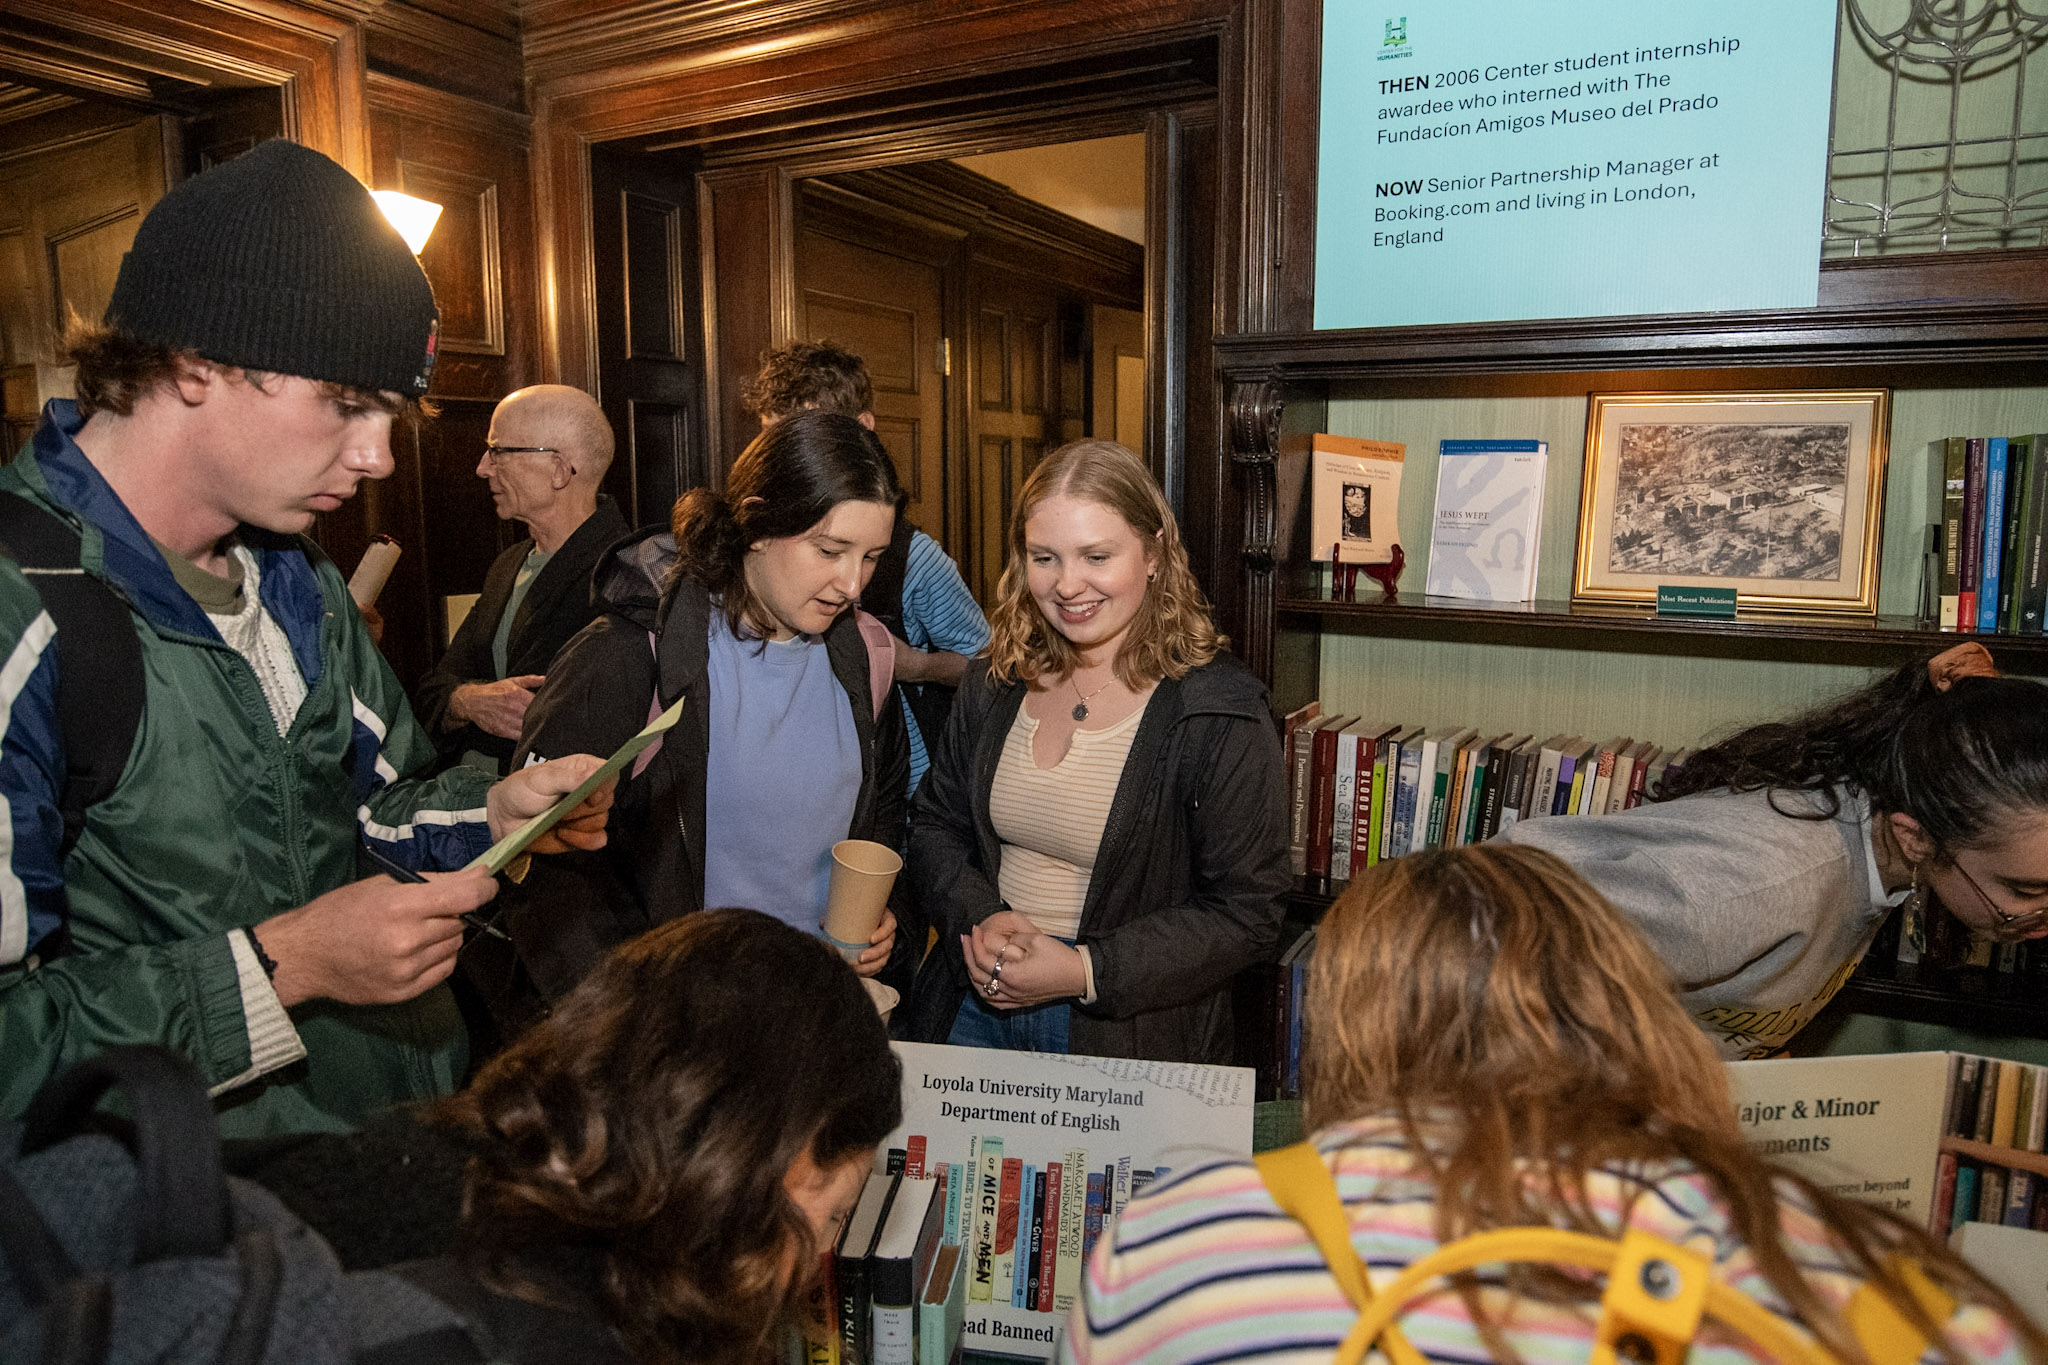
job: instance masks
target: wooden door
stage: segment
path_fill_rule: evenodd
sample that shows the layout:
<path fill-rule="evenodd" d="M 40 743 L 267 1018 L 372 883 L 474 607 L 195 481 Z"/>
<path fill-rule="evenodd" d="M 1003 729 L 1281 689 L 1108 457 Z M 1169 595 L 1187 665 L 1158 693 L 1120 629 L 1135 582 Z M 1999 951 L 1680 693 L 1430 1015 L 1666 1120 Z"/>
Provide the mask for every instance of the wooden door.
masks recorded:
<path fill-rule="evenodd" d="M 616 454 L 604 485 L 633 524 L 667 520 L 674 500 L 684 491 L 716 481 L 704 434 L 701 287 L 697 241 L 697 203 L 693 163 L 675 154 L 636 154 L 599 147 L 591 152 L 600 399 L 615 432 Z"/>
<path fill-rule="evenodd" d="M 970 274 L 971 322 L 967 361 L 968 504 L 971 510 L 970 558 L 961 564 L 970 587 L 982 602 L 992 602 L 1005 562 L 1005 536 L 1017 494 L 1032 467 L 1061 436 L 1061 297 L 1049 283 L 977 262 Z"/>
<path fill-rule="evenodd" d="M 1145 459 L 1147 454 L 1145 320 L 1141 311 L 1097 305 L 1092 310 L 1093 391 L 1092 396 L 1092 434 L 1098 438 L 1114 440 Z"/>
<path fill-rule="evenodd" d="M 0 389 L 4 389 L 5 458 L 10 458 L 33 429 L 41 404 L 49 398 L 72 396 L 71 374 L 58 358 L 62 337 L 71 316 L 95 324 L 102 318 L 123 258 L 142 219 L 166 189 L 165 119 L 154 115 L 112 126 L 86 137 L 60 136 L 44 148 L 24 148 L 0 159 Z"/>
<path fill-rule="evenodd" d="M 864 358 L 873 384 L 875 430 L 892 457 L 909 498 L 908 519 L 952 553 L 958 555 L 957 517 L 948 516 L 945 442 L 946 402 L 942 347 L 945 338 L 942 281 L 939 267 L 805 228 L 797 235 L 798 329 L 804 340 L 830 340 Z"/>

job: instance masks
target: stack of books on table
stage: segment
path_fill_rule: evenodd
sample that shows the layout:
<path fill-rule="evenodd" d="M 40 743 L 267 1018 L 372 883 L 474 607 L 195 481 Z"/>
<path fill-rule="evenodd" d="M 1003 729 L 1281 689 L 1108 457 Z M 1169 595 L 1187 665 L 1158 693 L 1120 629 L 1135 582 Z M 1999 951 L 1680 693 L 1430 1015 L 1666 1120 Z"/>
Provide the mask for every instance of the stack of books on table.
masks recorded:
<path fill-rule="evenodd" d="M 1518 820 L 1551 815 L 1608 814 L 1639 805 L 1691 751 L 1668 749 L 1647 738 L 1501 733 L 1454 725 L 1427 727 L 1352 715 L 1327 714 L 1315 701 L 1288 716 L 1285 729 L 1289 777 L 1291 863 L 1296 876 L 1342 882 L 1385 859 L 1420 850 L 1482 842 Z"/>
<path fill-rule="evenodd" d="M 892 1162 L 892 1170 L 871 1173 L 844 1225 L 836 1250 L 827 1254 L 818 1299 L 790 1358 L 804 1365 L 946 1365 L 960 1356 L 966 1287 L 963 1249 L 950 1234 L 949 1198 L 956 1213 L 959 1191 L 943 1170 L 928 1178 Z"/>

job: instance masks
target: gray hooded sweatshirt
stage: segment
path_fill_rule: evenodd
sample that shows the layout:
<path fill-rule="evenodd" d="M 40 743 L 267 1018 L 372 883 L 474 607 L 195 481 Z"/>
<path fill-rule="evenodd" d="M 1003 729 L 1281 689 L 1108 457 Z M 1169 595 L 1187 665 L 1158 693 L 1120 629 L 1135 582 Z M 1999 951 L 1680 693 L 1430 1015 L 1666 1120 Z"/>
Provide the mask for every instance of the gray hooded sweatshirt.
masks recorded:
<path fill-rule="evenodd" d="M 1899 895 L 1886 896 L 1872 851 L 1867 800 L 1853 790 L 1842 790 L 1839 815 L 1818 820 L 1785 814 L 1825 809 L 1812 793 L 1720 790 L 1601 816 L 1554 816 L 1519 822 L 1497 836 L 1503 841 L 1545 849 L 1573 867 L 1639 926 L 1674 975 L 1683 1003 L 1727 1058 L 1761 1057 L 1777 1051 L 1823 1007 L 1849 976 Z"/>

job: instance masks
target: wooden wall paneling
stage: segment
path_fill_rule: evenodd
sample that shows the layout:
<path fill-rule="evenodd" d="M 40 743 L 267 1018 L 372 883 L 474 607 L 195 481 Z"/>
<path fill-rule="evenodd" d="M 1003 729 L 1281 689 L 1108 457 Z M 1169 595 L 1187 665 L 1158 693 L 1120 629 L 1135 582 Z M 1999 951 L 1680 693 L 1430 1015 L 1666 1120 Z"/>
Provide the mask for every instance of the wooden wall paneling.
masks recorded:
<path fill-rule="evenodd" d="M 1004 487 L 1017 488 L 1029 463 L 1015 433 L 984 439 L 982 412 L 1015 415 L 1019 394 L 1031 405 L 1030 457 L 1089 430 L 1089 318 L 1091 307 L 1136 308 L 1144 298 L 1143 251 L 1137 245 L 1026 200 L 990 179 L 947 164 L 918 164 L 805 179 L 799 183 L 798 278 L 830 280 L 832 290 L 900 304 L 911 281 L 903 272 L 943 275 L 955 297 L 974 295 L 975 272 L 994 271 L 998 277 L 1037 281 L 1046 288 L 1044 348 L 1019 348 L 1010 313 L 972 305 L 950 330 L 961 430 L 951 443 L 925 457 L 946 470 L 950 512 L 945 536 L 932 531 L 932 516 L 916 509 L 912 516 L 962 564 L 971 581 L 992 590 L 1002 554 Z M 1142 331 L 1131 351 L 1144 354 Z M 828 334 L 807 322 L 811 337 Z"/>
<path fill-rule="evenodd" d="M 1263 254 L 1266 279 L 1262 306 L 1246 309 L 1263 317 L 1264 325 L 1244 330 L 1305 330 L 1312 327 L 1317 159 L 1319 139 L 1320 81 L 1309 75 L 1320 69 L 1322 5 L 1309 0 L 1262 0 L 1269 12 L 1265 21 L 1279 30 L 1269 49 L 1285 64 L 1287 74 L 1269 81 L 1262 76 L 1260 100 L 1272 111 L 1261 130 L 1267 151 L 1261 161 L 1271 175 L 1263 186 L 1248 187 L 1248 195 L 1264 194 L 1274 223 L 1269 247 L 1262 253 L 1246 253 L 1247 270 L 1253 256 Z"/>
<path fill-rule="evenodd" d="M 414 431 L 394 430 L 395 474 L 322 522 L 321 542 L 344 568 L 351 567 L 374 534 L 389 534 L 405 549 L 378 605 L 387 622 L 383 650 L 402 680 L 410 686 L 446 645 L 444 598 L 477 592 L 495 554 L 522 533 L 516 524 L 499 522 L 477 469 L 492 409 L 505 394 L 531 381 L 535 363 L 532 210 L 526 147 L 530 125 L 523 115 L 385 74 L 370 73 L 372 183 L 442 203 L 443 213 L 421 256 L 441 311 L 439 356 L 431 394 L 440 414 Z"/>
<path fill-rule="evenodd" d="M 257 143 L 285 133 L 283 101 L 278 87 L 264 86 L 213 92 L 197 103 L 198 111 L 184 120 L 179 154 L 173 175 L 182 178 L 226 161 L 254 147 Z"/>
<path fill-rule="evenodd" d="M 739 403 L 740 388 L 758 367 L 760 355 L 789 337 L 778 332 L 773 277 L 781 253 L 774 238 L 789 224 L 788 187 L 774 167 L 747 167 L 701 174 L 700 183 L 705 208 L 701 218 L 712 238 L 705 253 L 706 345 L 716 347 L 707 357 L 707 368 L 715 377 L 716 406 L 707 411 L 706 434 L 713 456 L 713 486 L 722 481 L 724 471 L 754 433 L 755 424 Z"/>
<path fill-rule="evenodd" d="M 600 321 L 601 400 L 614 427 L 618 450 L 605 485 L 634 523 L 665 520 L 681 491 L 712 480 L 714 463 L 707 458 L 702 432 L 704 401 L 698 230 L 700 208 L 692 161 L 679 157 L 631 157 L 600 148 L 593 154 L 595 275 L 603 300 L 597 315 Z"/>
<path fill-rule="evenodd" d="M 0 157 L 0 412 L 6 423 L 0 459 L 9 458 L 32 431 L 45 400 L 71 396 L 70 371 L 60 363 L 61 339 L 72 315 L 97 324 L 105 311 L 121 261 L 143 217 L 166 188 L 165 116 L 139 117 L 130 109 L 125 123 L 113 125 L 88 117 L 81 132 L 36 119 L 44 143 L 36 147 L 20 136 Z"/>
<path fill-rule="evenodd" d="M 1181 528 L 1194 573 L 1207 592 L 1219 624 L 1240 618 L 1239 519 L 1236 476 L 1231 460 L 1219 457 L 1221 402 L 1211 340 L 1225 325 L 1220 313 L 1222 262 L 1215 208 L 1220 190 L 1219 132 L 1213 104 L 1204 110 L 1184 111 L 1180 117 L 1182 144 L 1183 261 L 1186 302 L 1182 317 L 1182 348 L 1177 363 L 1184 380 L 1181 410 L 1184 468 Z"/>
<path fill-rule="evenodd" d="M 1277 253 L 1306 229 L 1291 205 L 1312 202 L 1313 153 L 1290 153 L 1282 98 L 1311 49 L 1297 46 L 1317 0 L 985 0 L 947 5 L 879 4 L 859 10 L 794 0 L 745 7 L 612 5 L 582 0 L 536 0 L 521 11 L 537 137 L 536 178 L 552 211 L 542 229 L 545 295 L 555 347 L 542 360 L 551 375 L 572 379 L 593 364 L 585 149 L 594 141 L 661 136 L 702 149 L 729 192 L 750 175 L 804 174 L 1022 145 L 1064 112 L 1086 118 L 1168 101 L 1141 98 L 1142 72 L 1163 72 L 1170 52 L 1207 54 L 1173 72 L 1186 99 L 1203 80 L 1215 91 L 1212 280 L 1202 313 L 1220 333 L 1274 328 L 1288 319 L 1277 302 L 1306 267 L 1305 252 L 1282 263 Z M 734 317 L 725 271 L 737 260 L 760 266 L 765 278 L 752 284 L 774 334 L 778 293 L 792 272 L 773 273 L 774 241 L 720 203 L 726 193 L 706 187 L 707 321 L 721 342 L 708 386 L 720 392 L 733 372 L 732 351 L 759 352 L 762 322 Z M 1044 97 L 1064 68 L 1120 63 L 1131 73 L 1121 106 L 1114 90 L 1090 90 L 1085 107 Z M 1237 523 L 1243 490 L 1226 480 L 1215 511 L 1225 525 Z M 1187 356 L 1190 376 L 1214 369 L 1207 343 Z M 714 420 L 725 421 L 734 405 L 721 391 Z M 734 348 L 734 327 L 755 332 Z M 744 160 L 750 138 L 759 162 Z M 727 227 L 752 238 L 728 241 Z"/>
<path fill-rule="evenodd" d="M 946 380 L 938 365 L 938 349 L 945 334 L 944 289 L 940 265 L 882 250 L 873 242 L 848 242 L 818 228 L 807 215 L 797 234 L 800 339 L 837 341 L 865 359 L 874 389 L 875 430 L 892 457 L 909 500 L 906 515 L 950 552 L 955 549 L 946 509 Z"/>
<path fill-rule="evenodd" d="M 1234 1 L 1046 0 L 970 8 L 905 24 L 907 6 L 879 6 L 874 13 L 847 15 L 838 6 L 751 5 L 744 26 L 722 26 L 700 9 L 644 10 L 619 32 L 568 5 L 525 12 L 524 33 L 536 126 L 536 189 L 552 209 L 541 230 L 552 348 L 543 358 L 550 375 L 574 383 L 594 362 L 590 319 L 587 148 L 592 142 L 665 133 L 709 149 L 745 119 L 750 133 L 781 127 L 791 144 L 764 162 L 713 168 L 740 181 L 772 165 L 803 175 L 856 164 L 921 159 L 1016 145 L 1069 110 L 1020 77 L 1020 94 L 1003 73 L 1046 70 L 1144 48 L 1131 65 L 1151 70 L 1153 50 L 1207 42 L 1235 9 Z M 970 87 L 953 98 L 974 101 L 976 133 L 964 133 L 952 107 L 920 100 L 915 91 L 944 76 Z M 707 248 L 734 259 L 764 248 L 757 221 L 746 229 L 757 238 L 727 246 L 713 229 Z M 840 111 L 840 124 L 803 142 L 828 103 Z M 782 41 L 764 48 L 759 38 L 787 21 L 794 26 Z M 732 325 L 719 298 L 713 310 Z M 719 419 L 732 405 L 721 396 Z M 1175 76 L 1184 92 L 1193 79 Z"/>
<path fill-rule="evenodd" d="M 968 495 L 972 523 L 971 561 L 961 566 L 970 588 L 982 603 L 992 603 L 1006 558 L 1006 530 L 1023 481 L 1041 457 L 1059 441 L 1058 419 L 1063 407 L 1058 385 L 1062 371 L 1059 345 L 1065 300 L 1055 284 L 975 260 L 970 264 L 967 291 L 976 321 L 965 363 L 971 401 L 968 405 L 968 448 L 976 452 Z"/>
<path fill-rule="evenodd" d="M 1182 183 L 1184 178 L 1184 139 L 1180 120 L 1172 111 L 1160 110 L 1148 116 L 1146 138 L 1145 292 L 1148 369 L 1145 458 L 1173 507 L 1185 507 L 1187 451 L 1184 444 L 1186 388 L 1186 215 Z"/>
<path fill-rule="evenodd" d="M 438 0 L 388 0 L 372 13 L 367 25 L 366 61 L 372 71 L 404 77 L 506 109 L 517 110 L 523 106 L 524 75 L 518 28 L 509 4 L 479 3 L 460 5 Z"/>
<path fill-rule="evenodd" d="M 182 92 L 268 85 L 279 87 L 286 134 L 329 154 L 360 175 L 370 163 L 365 97 L 362 20 L 376 8 L 377 0 L 320 0 L 320 4 L 273 0 L 260 7 L 223 0 L 190 0 L 171 6 L 152 0 L 96 0 L 85 6 L 42 0 L 9 0 L 0 19 L 0 68 L 37 67 L 36 83 L 109 92 L 140 103 L 175 103 Z"/>

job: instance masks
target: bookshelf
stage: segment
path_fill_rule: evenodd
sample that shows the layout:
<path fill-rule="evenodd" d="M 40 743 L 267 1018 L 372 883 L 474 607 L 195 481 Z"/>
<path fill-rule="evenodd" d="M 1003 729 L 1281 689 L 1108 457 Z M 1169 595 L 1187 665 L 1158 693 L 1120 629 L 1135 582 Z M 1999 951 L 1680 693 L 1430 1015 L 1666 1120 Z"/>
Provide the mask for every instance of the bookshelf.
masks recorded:
<path fill-rule="evenodd" d="M 1366 711 L 1411 724 L 1472 724 L 1514 730 L 1625 733 L 1686 746 L 1751 721 L 1794 712 L 1887 668 L 1969 638 L 1982 639 L 2006 671 L 2048 677 L 2048 638 L 1935 632 L 1915 621 L 1919 526 L 1928 521 L 1925 443 L 1937 436 L 2048 429 L 2048 249 L 1823 262 L 1820 305 L 1816 309 L 1225 336 L 1215 343 L 1227 403 L 1223 453 L 1238 474 L 1244 511 L 1233 643 L 1270 686 L 1279 712 L 1322 696 L 1327 710 Z M 1740 615 L 1730 622 L 1658 618 L 1645 607 L 1571 604 L 1569 597 L 1584 449 L 1585 396 L 1600 391 L 1882 387 L 1894 390 L 1878 616 Z M 1486 604 L 1422 596 L 1437 438 L 1530 435 L 1551 442 L 1537 602 Z M 1326 601 L 1297 526 L 1280 524 L 1283 506 L 1307 516 L 1307 499 L 1277 486 L 1285 437 L 1314 430 L 1405 441 L 1409 450 L 1400 521 L 1409 562 L 1394 602 L 1363 578 L 1354 601 Z M 1900 967 L 1873 954 L 1842 994 L 1853 1010 L 2013 1035 L 2048 1037 L 2048 997 L 1980 970 Z M 1328 887 L 1302 883 L 1291 898 L 1290 919 L 1313 922 L 1330 899 Z"/>

